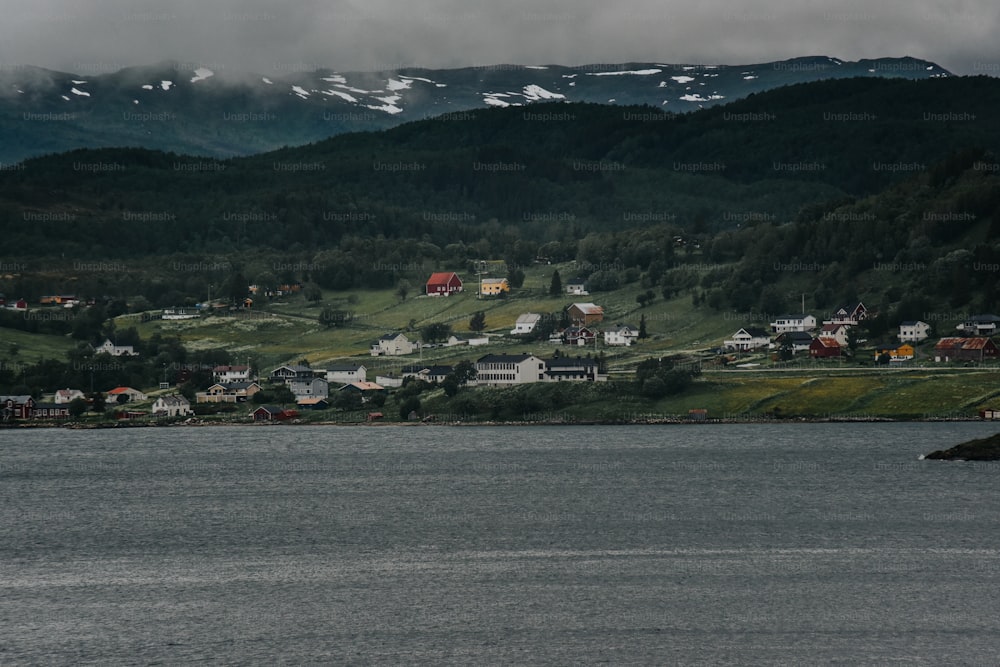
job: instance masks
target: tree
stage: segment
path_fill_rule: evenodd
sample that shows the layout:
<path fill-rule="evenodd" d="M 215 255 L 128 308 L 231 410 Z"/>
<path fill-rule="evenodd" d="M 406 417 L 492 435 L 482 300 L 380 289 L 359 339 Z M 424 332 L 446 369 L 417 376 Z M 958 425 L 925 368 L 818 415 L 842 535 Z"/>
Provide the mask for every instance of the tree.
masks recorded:
<path fill-rule="evenodd" d="M 426 342 L 436 342 L 446 340 L 451 334 L 451 326 L 446 323 L 431 323 L 421 329 L 421 335 Z"/>
<path fill-rule="evenodd" d="M 398 282 L 396 293 L 401 301 L 405 301 L 407 297 L 411 290 L 411 286 L 408 280 L 403 279 Z"/>
<path fill-rule="evenodd" d="M 508 271 L 507 276 L 507 280 L 510 287 L 517 289 L 522 287 L 524 282 L 525 276 L 523 271 L 515 266 L 512 266 Z"/>
<path fill-rule="evenodd" d="M 73 418 L 79 417 L 87 411 L 87 403 L 85 399 L 77 397 L 73 399 L 68 406 L 69 413 Z"/>
<path fill-rule="evenodd" d="M 100 392 L 89 394 L 88 398 L 91 400 L 91 408 L 94 413 L 104 413 L 106 406 L 106 402 L 104 394 Z"/>
<path fill-rule="evenodd" d="M 562 284 L 560 276 L 558 270 L 555 270 L 553 273 L 549 289 L 549 294 L 552 296 L 557 296 L 561 295 L 562 291 Z"/>
<path fill-rule="evenodd" d="M 644 339 L 648 337 L 646 326 L 646 321 L 645 314 L 642 314 L 640 319 L 639 328 L 637 336 L 638 339 Z"/>
<path fill-rule="evenodd" d="M 317 302 L 322 300 L 322 291 L 318 284 L 313 283 L 309 283 L 303 288 L 303 293 L 307 301 L 312 302 Z"/>
<path fill-rule="evenodd" d="M 469 322 L 469 329 L 476 332 L 482 332 L 486 327 L 486 322 L 485 313 L 482 311 L 477 311 L 472 317 Z"/>
<path fill-rule="evenodd" d="M 421 406 L 421 400 L 416 396 L 412 396 L 405 399 L 400 405 L 400 418 L 404 420 L 408 420 L 411 413 L 419 413 Z"/>
<path fill-rule="evenodd" d="M 655 299 L 655 295 L 652 290 L 647 290 L 646 292 L 641 294 L 637 295 L 636 300 L 639 304 L 640 308 L 644 308 Z"/>

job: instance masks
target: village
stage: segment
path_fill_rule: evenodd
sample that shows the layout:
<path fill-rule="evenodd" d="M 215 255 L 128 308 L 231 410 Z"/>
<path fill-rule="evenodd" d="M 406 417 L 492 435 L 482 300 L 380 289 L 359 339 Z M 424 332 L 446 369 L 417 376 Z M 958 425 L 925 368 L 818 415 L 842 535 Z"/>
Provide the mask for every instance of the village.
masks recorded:
<path fill-rule="evenodd" d="M 303 363 L 282 364 L 267 370 L 236 364 L 217 365 L 211 368 L 211 383 L 186 396 L 167 380 L 154 387 L 113 386 L 89 391 L 67 387 L 37 399 L 29 395 L 0 395 L 0 417 L 5 422 L 20 420 L 68 420 L 95 409 L 95 393 L 116 420 L 187 419 L 221 404 L 241 408 L 247 421 L 282 421 L 294 419 L 307 412 L 352 405 L 369 421 L 381 420 L 386 397 L 412 379 L 438 387 L 449 381 L 461 387 L 506 387 L 537 383 L 581 382 L 608 383 L 609 373 L 599 349 L 634 348 L 646 338 L 644 317 L 638 324 L 605 322 L 604 307 L 590 301 L 574 301 L 567 306 L 559 322 L 551 322 L 552 314 L 525 312 L 517 317 L 514 328 L 504 333 L 475 333 L 466 337 L 452 334 L 442 341 L 427 343 L 406 331 L 389 331 L 372 341 L 364 355 L 378 359 L 397 358 L 404 362 L 387 371 L 354 359 L 339 359 L 318 369 Z M 800 358 L 821 361 L 855 359 L 858 348 L 868 342 L 860 337 L 861 325 L 875 315 L 859 302 L 837 308 L 823 321 L 808 313 L 777 315 L 767 328 L 743 326 L 710 351 L 716 365 L 748 370 Z M 871 365 L 899 368 L 916 362 L 923 346 L 923 362 L 981 364 L 1000 358 L 1000 350 L 993 340 L 1000 318 L 993 314 L 972 315 L 955 328 L 960 335 L 940 337 L 931 349 L 928 344 L 934 328 L 924 321 L 903 321 L 893 335 L 899 344 L 872 348 Z M 553 346 L 551 356 L 524 352 L 483 353 L 453 365 L 423 360 L 423 352 L 443 348 L 487 348 L 503 339 L 511 341 L 535 339 L 543 331 L 542 339 Z M 457 272 L 433 272 L 422 289 L 427 297 L 446 299 L 462 293 L 465 286 Z M 511 288 L 505 278 L 480 278 L 476 298 L 504 298 Z M 118 345 L 109 338 L 92 350 L 111 359 L 139 357 L 131 345 Z M 79 306 L 81 300 L 72 295 L 44 296 L 38 304 L 44 308 Z M 568 297 L 590 297 L 585 279 L 574 278 L 562 288 Z M 159 314 L 164 321 L 199 317 L 196 311 L 174 307 Z M 0 307 L 26 311 L 29 304 L 19 299 Z M 250 286 L 249 295 L 241 307 L 250 309 L 258 286 Z M 280 401 L 260 403 L 261 396 L 279 397 Z M 296 291 L 290 285 L 281 288 L 289 293 Z M 189 378 L 182 373 L 177 384 Z"/>

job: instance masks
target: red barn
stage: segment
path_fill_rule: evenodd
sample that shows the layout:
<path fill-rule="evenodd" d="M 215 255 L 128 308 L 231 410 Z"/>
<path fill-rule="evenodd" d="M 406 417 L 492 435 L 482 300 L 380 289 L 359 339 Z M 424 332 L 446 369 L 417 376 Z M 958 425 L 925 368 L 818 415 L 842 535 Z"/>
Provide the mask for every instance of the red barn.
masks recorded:
<path fill-rule="evenodd" d="M 841 356 L 841 349 L 840 345 L 835 339 L 826 337 L 818 337 L 811 342 L 809 349 L 810 356 L 814 358 L 835 358 Z"/>
<path fill-rule="evenodd" d="M 463 287 L 462 281 L 455 272 L 437 272 L 432 274 L 426 284 L 426 294 L 433 296 L 447 296 L 451 294 L 461 292 Z"/>

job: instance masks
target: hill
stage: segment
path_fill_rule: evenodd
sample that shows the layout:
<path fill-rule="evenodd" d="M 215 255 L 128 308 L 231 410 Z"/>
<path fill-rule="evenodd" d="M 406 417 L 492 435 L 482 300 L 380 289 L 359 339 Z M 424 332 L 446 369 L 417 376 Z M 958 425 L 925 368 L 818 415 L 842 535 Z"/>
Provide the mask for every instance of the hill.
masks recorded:
<path fill-rule="evenodd" d="M 293 67 L 255 74 L 176 62 L 106 71 L 67 73 L 29 67 L 0 68 L 0 166 L 13 164 L 30 157 L 75 149 L 129 146 L 220 158 L 227 158 L 316 141 L 345 132 L 383 129 L 415 120 L 451 114 L 463 119 L 466 112 L 494 107 L 518 106 L 551 100 L 649 106 L 678 113 L 712 106 L 785 85 L 836 78 L 863 77 L 941 78 L 951 75 L 939 65 L 911 58 L 885 58 L 852 62 L 823 56 L 748 65 L 702 65 L 650 63 L 597 64 L 572 67 L 553 65 L 529 67 L 502 64 L 447 70 L 405 68 L 376 72 L 342 72 L 326 69 L 307 71 Z"/>

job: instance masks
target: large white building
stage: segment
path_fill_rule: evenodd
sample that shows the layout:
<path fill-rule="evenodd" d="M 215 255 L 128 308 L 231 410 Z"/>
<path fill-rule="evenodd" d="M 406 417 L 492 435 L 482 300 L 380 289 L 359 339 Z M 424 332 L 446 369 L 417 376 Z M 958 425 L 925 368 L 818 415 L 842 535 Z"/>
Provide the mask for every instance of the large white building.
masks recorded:
<path fill-rule="evenodd" d="M 544 381 L 546 366 L 544 360 L 529 354 L 495 354 L 485 356 L 476 361 L 475 367 L 477 371 L 476 384 L 484 386 L 502 386 Z"/>
<path fill-rule="evenodd" d="M 918 342 L 929 338 L 931 328 L 929 324 L 921 321 L 905 321 L 900 324 L 898 337 L 901 342 Z"/>
<path fill-rule="evenodd" d="M 817 326 L 817 321 L 814 316 L 805 314 L 797 315 L 782 315 L 777 317 L 771 324 L 772 331 L 776 334 L 792 332 L 804 332 L 814 330 Z"/>

